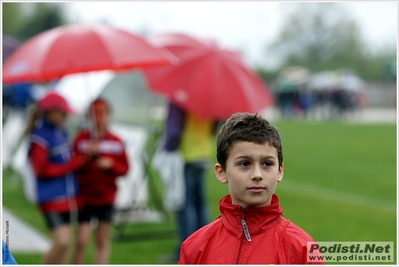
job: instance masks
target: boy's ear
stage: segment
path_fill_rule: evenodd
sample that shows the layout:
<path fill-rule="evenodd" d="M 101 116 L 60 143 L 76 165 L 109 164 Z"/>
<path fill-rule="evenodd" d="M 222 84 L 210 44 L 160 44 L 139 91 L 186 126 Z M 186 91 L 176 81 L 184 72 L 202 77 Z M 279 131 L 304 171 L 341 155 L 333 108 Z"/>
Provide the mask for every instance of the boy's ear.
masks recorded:
<path fill-rule="evenodd" d="M 224 184 L 228 183 L 228 181 L 226 177 L 226 174 L 224 170 L 220 164 L 218 163 L 216 163 L 214 167 L 215 173 L 217 178 L 220 182 Z"/>
<path fill-rule="evenodd" d="M 277 178 L 277 182 L 281 182 L 283 178 L 284 174 L 284 164 L 282 163 L 279 168 L 279 172 Z"/>

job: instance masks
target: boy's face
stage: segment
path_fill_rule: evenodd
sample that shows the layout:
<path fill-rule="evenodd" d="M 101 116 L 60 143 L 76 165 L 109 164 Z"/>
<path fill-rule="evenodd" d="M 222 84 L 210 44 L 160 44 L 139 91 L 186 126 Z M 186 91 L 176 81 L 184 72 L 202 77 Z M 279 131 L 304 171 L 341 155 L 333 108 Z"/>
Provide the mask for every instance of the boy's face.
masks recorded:
<path fill-rule="evenodd" d="M 215 172 L 218 179 L 223 183 L 228 184 L 233 204 L 241 205 L 243 207 L 251 206 L 260 207 L 270 205 L 272 196 L 275 191 L 277 183 L 281 181 L 283 177 L 283 163 L 279 168 L 278 161 L 277 149 L 268 143 L 260 144 L 238 141 L 232 145 L 226 163 L 225 171 L 218 162 L 215 166 Z"/>

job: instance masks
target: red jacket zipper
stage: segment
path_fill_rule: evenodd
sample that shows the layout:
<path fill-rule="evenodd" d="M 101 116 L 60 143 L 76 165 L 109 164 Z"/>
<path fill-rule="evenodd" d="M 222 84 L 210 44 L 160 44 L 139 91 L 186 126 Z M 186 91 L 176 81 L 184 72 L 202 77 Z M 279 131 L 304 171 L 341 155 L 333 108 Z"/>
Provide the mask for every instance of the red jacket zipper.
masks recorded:
<path fill-rule="evenodd" d="M 239 261 L 242 248 L 243 244 L 246 238 L 246 240 L 249 242 L 251 242 L 251 238 L 248 227 L 246 221 L 246 215 L 245 210 L 246 209 L 242 208 L 243 214 L 243 218 L 241 221 L 241 222 L 243 229 L 244 234 L 241 239 L 239 248 L 238 253 L 236 260 L 236 264 L 239 264 Z M 243 238 L 245 237 L 245 239 Z"/>

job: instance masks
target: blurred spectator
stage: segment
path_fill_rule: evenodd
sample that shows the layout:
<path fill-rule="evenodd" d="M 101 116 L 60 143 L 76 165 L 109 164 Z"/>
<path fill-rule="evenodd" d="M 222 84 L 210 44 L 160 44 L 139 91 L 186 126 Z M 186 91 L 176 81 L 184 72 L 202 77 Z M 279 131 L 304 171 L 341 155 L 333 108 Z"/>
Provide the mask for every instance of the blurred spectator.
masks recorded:
<path fill-rule="evenodd" d="M 50 92 L 38 102 L 38 110 L 33 115 L 28 127 L 27 131 L 30 135 L 30 144 L 28 152 L 28 156 L 37 179 L 36 184 L 37 198 L 39 207 L 44 216 L 48 226 L 51 231 L 52 243 L 51 247 L 44 257 L 43 263 L 48 264 L 65 264 L 71 237 L 71 228 L 70 224 L 75 220 L 79 203 L 77 196 L 77 180 L 73 171 L 81 167 L 85 163 L 86 158 L 79 156 L 72 156 L 72 151 L 64 125 L 68 114 L 74 113 L 63 97 L 54 92 Z"/>
<path fill-rule="evenodd" d="M 29 105 L 35 102 L 35 100 L 32 96 L 31 88 L 33 84 L 29 83 L 17 83 L 15 84 L 3 85 L 3 119 L 5 119 L 11 110 L 15 110 L 20 111 L 24 113 L 24 116 L 26 110 Z"/>
<path fill-rule="evenodd" d="M 21 44 L 21 43 L 19 40 L 12 36 L 5 34 L 3 34 L 2 37 L 2 48 L 3 46 L 2 55 L 3 64 L 9 56 L 13 54 Z"/>
<path fill-rule="evenodd" d="M 32 96 L 30 91 L 32 84 L 30 83 L 16 83 L 18 84 L 14 84 L 14 85 L 11 92 L 10 97 L 12 107 L 17 109 L 24 110 L 28 107 L 28 105 L 34 102 L 34 100 Z"/>
<path fill-rule="evenodd" d="M 177 150 L 181 152 L 184 160 L 184 170 L 185 196 L 184 206 L 180 210 L 176 212 L 180 241 L 178 248 L 169 260 L 178 262 L 181 243 L 189 236 L 201 227 L 205 225 L 209 222 L 209 213 L 206 196 L 206 172 L 209 166 L 212 153 L 212 138 L 215 133 L 217 122 L 209 119 L 201 118 L 189 112 L 185 111 L 176 105 L 170 102 L 168 108 L 168 113 L 166 121 L 166 138 L 164 148 L 167 151 L 175 151 Z"/>
<path fill-rule="evenodd" d="M 298 91 L 298 86 L 281 78 L 278 81 L 278 89 L 276 98 L 283 117 L 292 117 L 295 104 L 297 99 Z"/>
<path fill-rule="evenodd" d="M 346 68 L 342 68 L 334 71 L 320 71 L 311 75 L 308 85 L 314 97 L 314 105 L 317 106 L 319 111 L 323 111 L 327 114 L 327 118 L 339 118 L 348 115 L 353 112 L 364 107 L 367 103 L 367 96 L 365 91 L 366 83 L 361 78 L 357 76 L 353 70 Z"/>
<path fill-rule="evenodd" d="M 306 90 L 305 86 L 308 79 L 309 74 L 309 70 L 305 68 L 298 66 L 291 66 L 283 69 L 279 75 L 277 79 L 277 89 L 276 96 L 281 113 L 283 117 L 291 117 L 303 111 L 303 112 L 307 113 L 313 103 L 311 94 Z"/>
<path fill-rule="evenodd" d="M 108 129 L 108 125 L 111 117 L 111 107 L 104 99 L 98 98 L 89 107 L 88 114 L 91 124 L 89 128 L 82 130 L 78 132 L 73 143 L 73 148 L 76 154 L 91 158 L 77 173 L 80 189 L 80 195 L 83 202 L 83 207 L 79 211 L 79 224 L 73 262 L 77 264 L 84 263 L 86 249 L 90 239 L 91 231 L 90 223 L 94 219 L 98 220 L 96 232 L 95 255 L 94 264 L 107 264 L 109 259 L 110 249 L 110 240 L 111 222 L 114 209 L 114 202 L 117 189 L 116 178 L 125 175 L 128 171 L 129 166 L 125 146 L 122 140 Z"/>
<path fill-rule="evenodd" d="M 304 116 L 307 117 L 309 116 L 309 113 L 314 103 L 314 97 L 312 93 L 306 86 L 304 86 L 299 90 L 298 94 L 298 98 L 299 104 Z"/>

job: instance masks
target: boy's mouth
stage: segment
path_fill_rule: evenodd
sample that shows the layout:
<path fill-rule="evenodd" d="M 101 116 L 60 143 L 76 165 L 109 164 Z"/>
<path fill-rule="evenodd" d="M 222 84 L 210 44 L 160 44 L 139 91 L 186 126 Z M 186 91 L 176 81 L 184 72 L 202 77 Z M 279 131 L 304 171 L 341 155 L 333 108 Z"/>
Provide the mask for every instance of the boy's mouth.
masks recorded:
<path fill-rule="evenodd" d="M 267 188 L 263 186 L 250 186 L 252 187 L 248 187 L 247 189 L 252 192 L 254 193 L 258 193 L 262 192 Z"/>

